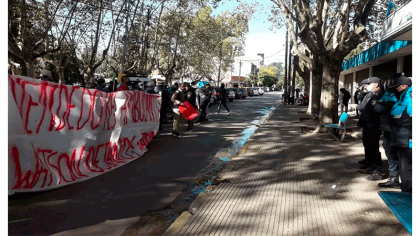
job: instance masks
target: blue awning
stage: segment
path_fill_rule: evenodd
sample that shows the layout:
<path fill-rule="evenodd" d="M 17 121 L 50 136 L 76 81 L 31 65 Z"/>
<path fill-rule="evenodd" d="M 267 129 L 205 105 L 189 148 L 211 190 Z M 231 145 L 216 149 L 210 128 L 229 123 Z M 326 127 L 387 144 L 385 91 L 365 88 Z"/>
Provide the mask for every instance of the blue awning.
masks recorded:
<path fill-rule="evenodd" d="M 384 41 L 386 42 L 381 42 L 373 46 L 367 50 L 348 60 L 342 63 L 342 71 L 344 71 L 368 62 L 395 51 L 412 44 L 412 41 Z"/>

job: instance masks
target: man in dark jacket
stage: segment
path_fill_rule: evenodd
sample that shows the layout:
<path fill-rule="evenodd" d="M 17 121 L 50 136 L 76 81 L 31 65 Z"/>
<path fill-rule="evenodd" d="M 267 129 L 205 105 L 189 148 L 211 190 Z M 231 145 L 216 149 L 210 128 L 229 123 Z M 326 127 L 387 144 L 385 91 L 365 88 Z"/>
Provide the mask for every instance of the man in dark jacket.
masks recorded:
<path fill-rule="evenodd" d="M 391 117 L 390 113 L 392 108 L 397 100 L 395 95 L 387 90 L 382 97 L 382 98 L 378 100 L 374 107 L 374 111 L 381 115 L 380 131 L 382 132 L 383 136 L 383 147 L 385 151 L 386 156 L 388 160 L 389 168 L 388 167 L 389 173 L 389 179 L 384 183 L 377 183 L 381 187 L 390 187 L 399 188 L 399 163 L 398 154 L 396 148 L 391 145 L 391 130 L 390 125 Z"/>
<path fill-rule="evenodd" d="M 179 124 L 182 118 L 182 115 L 179 110 L 179 106 L 184 106 L 185 97 L 184 94 L 186 88 L 186 84 L 184 83 L 179 86 L 178 90 L 176 90 L 173 94 L 171 98 L 171 100 L 173 103 L 173 114 L 174 118 L 173 123 L 173 136 L 180 137 L 179 130 Z"/>
<path fill-rule="evenodd" d="M 206 118 L 206 110 L 208 109 L 208 105 L 209 101 L 207 94 L 207 89 L 203 88 L 197 88 L 196 90 L 196 94 L 198 102 L 199 107 L 200 107 L 199 111 L 199 115 L 198 122 L 203 122 Z"/>
<path fill-rule="evenodd" d="M 190 84 L 186 84 L 186 96 L 185 100 L 189 102 L 191 105 L 197 109 L 199 109 L 198 100 L 196 94 L 195 88 L 193 88 Z M 189 120 L 187 121 L 188 125 L 187 132 L 192 132 L 193 130 L 194 124 L 194 120 Z"/>
<path fill-rule="evenodd" d="M 376 77 L 370 77 L 366 86 L 368 93 L 364 98 L 362 102 L 356 109 L 360 110 L 361 114 L 357 126 L 363 128 L 363 143 L 365 151 L 365 159 L 361 163 L 368 167 L 359 171 L 359 172 L 364 173 L 371 174 L 367 179 L 371 181 L 378 180 L 382 180 L 383 178 L 381 174 L 382 165 L 381 154 L 379 150 L 379 143 L 381 132 L 379 131 L 380 121 L 380 115 L 374 111 L 374 106 L 377 102 L 382 96 L 383 92 L 380 85 L 380 79 Z"/>
<path fill-rule="evenodd" d="M 106 90 L 105 80 L 103 78 L 99 78 L 101 79 L 98 79 L 97 83 L 98 82 L 97 90 L 98 89 L 100 91 L 104 92 L 108 92 Z"/>
<path fill-rule="evenodd" d="M 411 78 L 405 77 L 402 73 L 397 76 L 399 77 L 394 78 L 392 83 L 388 86 L 391 91 L 395 93 L 397 100 L 391 110 L 391 115 L 392 119 L 391 124 L 391 140 L 392 144 L 397 150 L 399 160 L 399 164 L 401 181 L 401 188 L 402 192 L 412 192 L 412 86 Z"/>
<path fill-rule="evenodd" d="M 343 111 L 344 109 L 347 114 L 348 110 L 348 103 L 351 97 L 350 93 L 344 88 L 342 88 L 340 89 L 339 102 L 340 106 L 341 114 L 345 111 Z"/>
<path fill-rule="evenodd" d="M 171 97 L 170 97 L 168 92 L 163 81 L 159 81 L 157 87 L 156 85 L 155 92 L 156 92 L 161 95 L 161 103 L 160 116 L 160 120 L 159 131 L 162 131 L 163 129 L 162 125 L 165 123 L 167 123 L 167 118 L 166 113 L 170 104 Z"/>
<path fill-rule="evenodd" d="M 150 94 L 157 94 L 154 89 L 155 87 L 155 82 L 153 81 L 149 81 L 147 84 L 147 88 L 145 89 L 145 93 Z"/>
<path fill-rule="evenodd" d="M 229 109 L 226 104 L 227 94 L 227 92 L 225 88 L 225 84 L 222 83 L 221 85 L 220 100 L 218 105 L 218 109 L 217 114 L 219 114 L 221 106 L 222 104 L 228 112 L 228 117 L 231 114 Z"/>

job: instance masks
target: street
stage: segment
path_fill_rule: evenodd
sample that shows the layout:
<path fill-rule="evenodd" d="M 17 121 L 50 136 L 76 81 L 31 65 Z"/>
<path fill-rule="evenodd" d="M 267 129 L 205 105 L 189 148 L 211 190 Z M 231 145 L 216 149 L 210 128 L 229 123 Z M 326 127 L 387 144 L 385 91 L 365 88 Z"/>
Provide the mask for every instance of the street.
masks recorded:
<path fill-rule="evenodd" d="M 226 102 L 232 113 L 230 117 L 222 106 L 220 114 L 216 115 L 217 105 L 210 106 L 210 121 L 196 126 L 191 134 L 186 132 L 187 125 L 185 120 L 181 121 L 180 132 L 183 138 L 171 136 L 172 124 L 164 124 L 164 131 L 158 134 L 148 146 L 148 151 L 140 158 L 115 170 L 106 173 L 92 179 L 65 187 L 49 191 L 33 193 L 17 193 L 9 197 L 8 208 L 9 212 L 8 219 L 9 235 L 120 235 L 130 226 L 136 223 L 144 212 L 156 210 L 164 208 L 186 189 L 188 182 L 193 182 L 204 171 L 208 171 L 214 162 L 215 156 L 218 151 L 231 145 L 232 141 L 240 137 L 242 131 L 261 115 L 260 110 L 275 107 L 279 102 L 280 92 L 266 92 L 263 96 L 249 97 L 245 99 L 236 99 L 232 102 Z"/>

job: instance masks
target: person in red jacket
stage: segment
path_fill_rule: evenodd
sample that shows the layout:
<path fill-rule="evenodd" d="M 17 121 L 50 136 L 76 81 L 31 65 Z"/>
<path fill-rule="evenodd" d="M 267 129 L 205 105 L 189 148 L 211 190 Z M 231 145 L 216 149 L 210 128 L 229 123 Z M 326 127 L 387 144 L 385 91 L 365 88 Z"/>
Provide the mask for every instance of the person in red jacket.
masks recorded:
<path fill-rule="evenodd" d="M 121 82 L 122 84 L 118 87 L 117 92 L 120 91 L 130 90 L 129 89 L 127 84 L 129 80 L 129 78 L 124 76 L 124 77 L 121 78 Z"/>

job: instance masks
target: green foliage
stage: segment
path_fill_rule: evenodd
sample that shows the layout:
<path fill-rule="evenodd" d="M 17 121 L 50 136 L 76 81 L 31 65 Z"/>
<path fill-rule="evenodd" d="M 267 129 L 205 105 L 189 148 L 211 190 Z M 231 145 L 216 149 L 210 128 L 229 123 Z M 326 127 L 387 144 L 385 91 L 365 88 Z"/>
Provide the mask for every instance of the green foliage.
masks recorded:
<path fill-rule="evenodd" d="M 263 83 L 263 85 L 267 86 L 271 86 L 270 87 L 277 82 L 278 78 L 276 75 L 276 67 L 272 66 L 262 66 L 260 69 L 260 76 L 259 74 L 260 79 Z"/>

